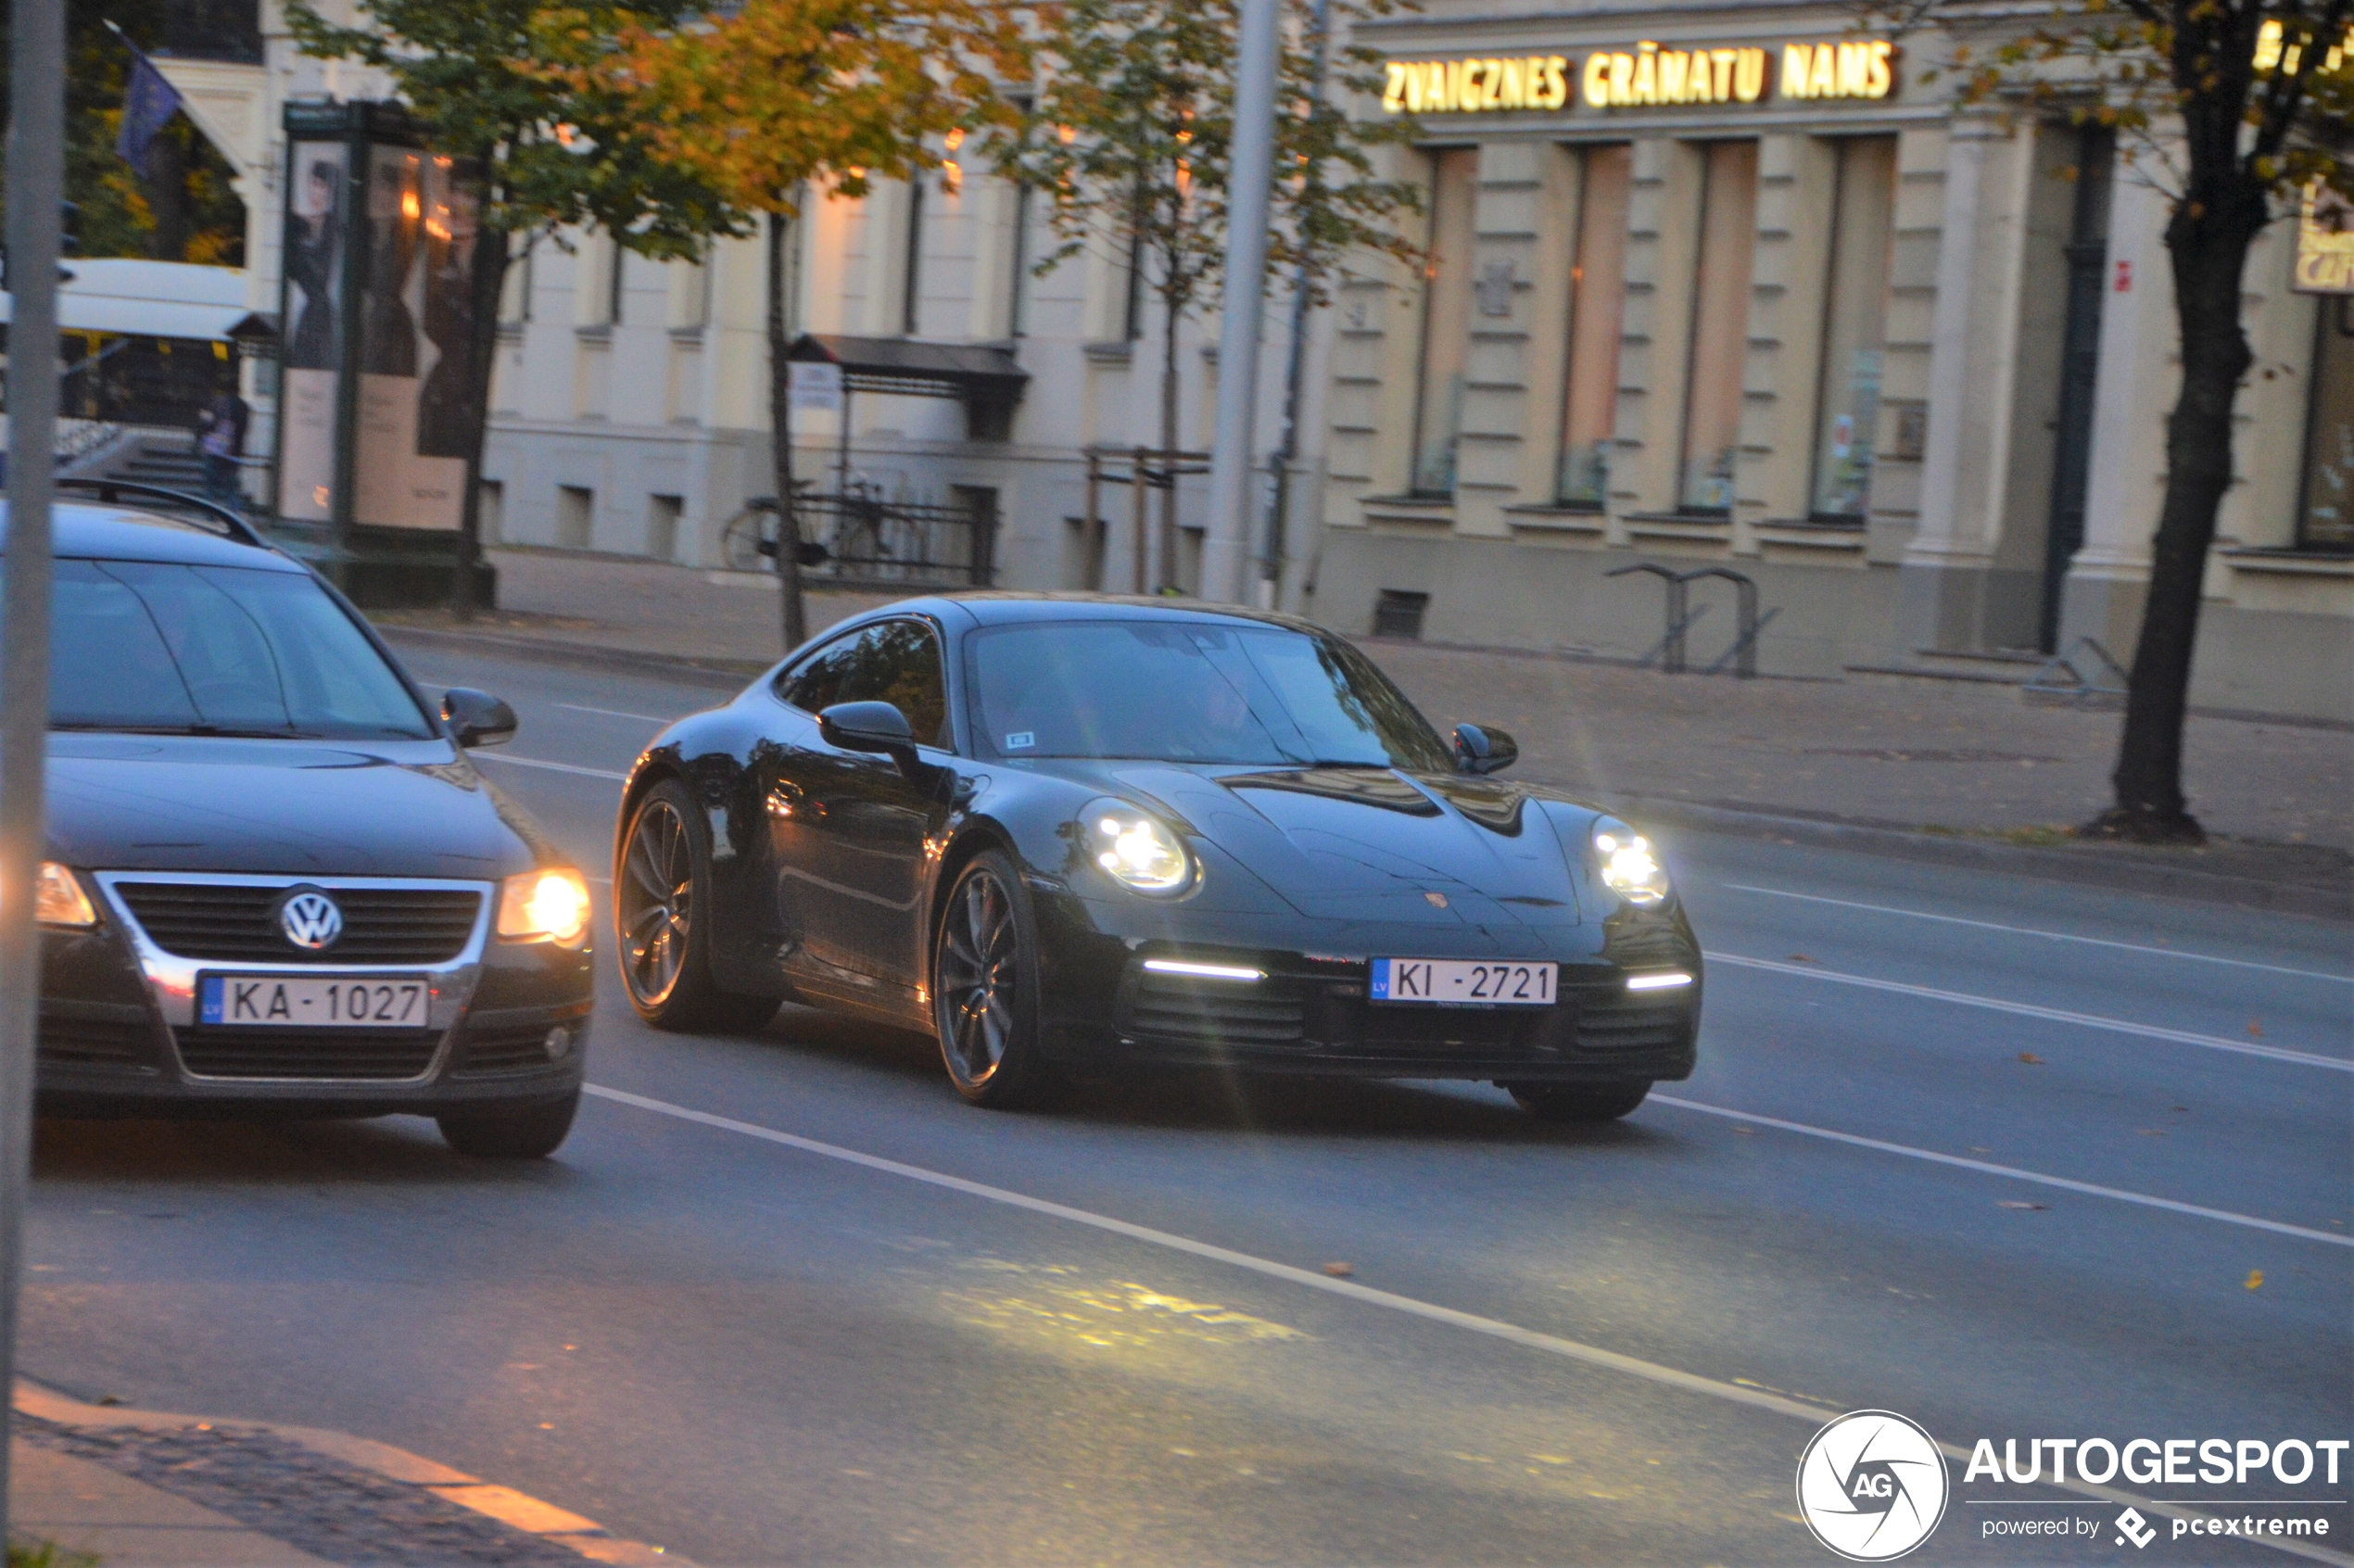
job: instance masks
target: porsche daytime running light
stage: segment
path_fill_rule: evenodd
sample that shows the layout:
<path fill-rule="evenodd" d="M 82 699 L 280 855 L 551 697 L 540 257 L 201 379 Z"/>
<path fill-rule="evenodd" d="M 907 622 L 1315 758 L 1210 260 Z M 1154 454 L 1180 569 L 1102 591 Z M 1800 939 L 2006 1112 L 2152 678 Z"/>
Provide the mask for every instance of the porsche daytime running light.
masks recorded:
<path fill-rule="evenodd" d="M 506 878 L 502 885 L 497 929 L 500 939 L 510 942 L 551 942 L 563 947 L 577 947 L 585 941 L 591 919 L 588 889 L 581 874 L 570 868 L 545 868 Z"/>
<path fill-rule="evenodd" d="M 1152 816 L 1120 803 L 1104 802 L 1090 806 L 1083 818 L 1088 854 L 1097 867 L 1127 888 L 1145 894 L 1171 894 L 1185 889 L 1194 879 L 1193 861 L 1171 829 Z"/>
<path fill-rule="evenodd" d="M 54 927 L 84 929 L 96 925 L 95 911 L 73 873 L 60 863 L 43 861 L 35 878 L 35 912 L 37 923 Z"/>
<path fill-rule="evenodd" d="M 1647 840 L 1622 822 L 1607 818 L 1597 821 L 1591 839 L 1601 881 L 1631 904 L 1645 905 L 1662 903 L 1671 891 L 1670 879 Z"/>

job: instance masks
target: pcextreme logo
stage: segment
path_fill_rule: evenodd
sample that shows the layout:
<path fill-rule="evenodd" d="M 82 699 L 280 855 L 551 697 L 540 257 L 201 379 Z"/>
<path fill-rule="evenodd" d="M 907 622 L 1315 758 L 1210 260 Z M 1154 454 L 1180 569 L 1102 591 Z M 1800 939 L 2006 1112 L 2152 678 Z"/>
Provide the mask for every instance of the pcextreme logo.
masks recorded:
<path fill-rule="evenodd" d="M 1808 1528 L 1828 1549 L 1852 1562 L 1880 1562 L 1902 1557 L 1929 1538 L 1943 1519 L 1951 1497 L 1945 1461 L 1930 1433 L 1907 1418 L 1886 1410 L 1860 1410 L 1840 1416 L 1816 1432 L 1801 1457 L 1796 1482 L 1798 1509 Z"/>

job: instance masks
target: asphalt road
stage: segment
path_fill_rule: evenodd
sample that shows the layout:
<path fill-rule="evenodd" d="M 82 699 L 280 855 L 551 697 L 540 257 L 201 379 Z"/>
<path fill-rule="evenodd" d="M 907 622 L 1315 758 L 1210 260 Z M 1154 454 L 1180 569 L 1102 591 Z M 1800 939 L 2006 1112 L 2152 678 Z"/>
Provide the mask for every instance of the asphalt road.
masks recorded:
<path fill-rule="evenodd" d="M 1795 1517 L 1793 1463 L 1823 1412 L 1893 1409 L 1965 1451 L 1980 1438 L 2334 1438 L 2354 1432 L 2354 932 L 2334 926 L 1802 848 L 1694 836 L 1668 847 L 1712 962 L 1700 1072 L 1616 1126 L 1540 1128 L 1487 1085 L 1247 1083 L 1209 1077 L 1089 1085 L 1054 1114 L 992 1115 L 956 1100 L 927 1042 L 789 1011 L 758 1036 L 688 1039 L 646 1031 L 606 983 L 589 1057 L 595 1096 L 556 1160 L 523 1168 L 459 1159 L 418 1119 L 293 1126 L 44 1122 L 37 1155 L 22 1354 L 27 1373 L 86 1398 L 345 1429 L 436 1457 L 711 1564 L 801 1562 L 1829 1562 Z M 421 680 L 485 686 L 515 702 L 522 734 L 481 767 L 601 873 L 620 772 L 661 721 L 717 700 L 706 689 L 415 649 Z M 2245 1539 L 2113 1543 L 2119 1502 L 1962 1476 L 1920 1562 L 2284 1562 Z M 2354 1463 L 2335 1484 L 2124 1486 L 2140 1498 L 2268 1515 L 2297 1498 L 2354 1562 Z M 2061 1515 L 2094 1522 L 2074 1540 L 1987 1535 L 1990 1522 Z"/>

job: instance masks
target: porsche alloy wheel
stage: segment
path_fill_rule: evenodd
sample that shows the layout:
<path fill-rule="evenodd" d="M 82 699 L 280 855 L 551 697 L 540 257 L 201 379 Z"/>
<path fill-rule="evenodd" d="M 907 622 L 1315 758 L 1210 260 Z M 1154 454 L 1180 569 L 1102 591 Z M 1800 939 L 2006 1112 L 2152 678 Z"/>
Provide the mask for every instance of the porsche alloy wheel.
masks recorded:
<path fill-rule="evenodd" d="M 649 792 L 631 823 L 615 871 L 614 902 L 618 961 L 632 1005 L 641 1017 L 659 1029 L 756 1029 L 775 1013 L 775 1000 L 721 990 L 709 974 L 708 935 L 701 917 L 710 903 L 708 859 L 697 833 L 699 824 L 683 786 L 668 780 Z"/>
<path fill-rule="evenodd" d="M 935 950 L 933 992 L 936 1023 L 945 1069 L 960 1095 L 976 1104 L 1005 1108 L 1034 1100 L 1044 1087 L 1048 1071 L 1036 1045 L 1034 942 L 1027 903 L 1006 861 L 992 851 L 976 857 L 958 879 L 946 902 Z"/>

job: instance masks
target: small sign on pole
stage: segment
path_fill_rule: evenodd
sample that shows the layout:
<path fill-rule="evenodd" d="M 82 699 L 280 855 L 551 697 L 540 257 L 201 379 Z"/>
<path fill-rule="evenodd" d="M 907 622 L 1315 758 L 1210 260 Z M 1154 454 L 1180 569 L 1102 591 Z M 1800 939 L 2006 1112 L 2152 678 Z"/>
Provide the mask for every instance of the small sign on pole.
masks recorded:
<path fill-rule="evenodd" d="M 843 386 L 842 367 L 837 363 L 819 361 L 795 361 L 790 365 L 791 410 L 795 412 L 820 412 L 839 415 L 842 410 Z"/>
<path fill-rule="evenodd" d="M 2354 296 L 2354 205 L 2317 178 L 2302 194 L 2297 229 L 2293 287 L 2297 292 L 2323 295 Z"/>

